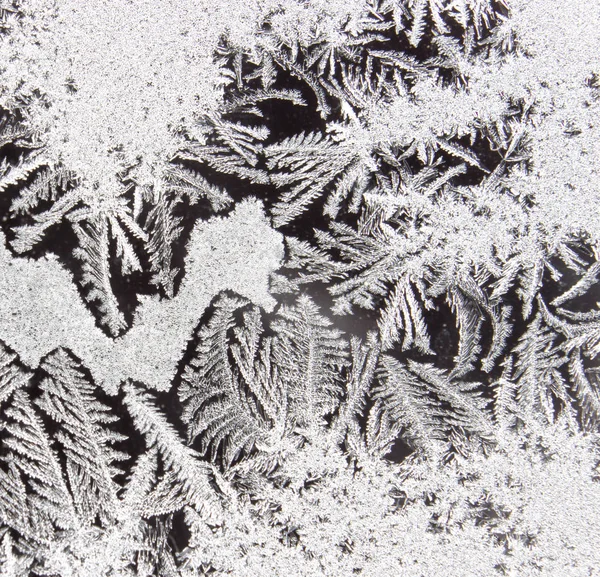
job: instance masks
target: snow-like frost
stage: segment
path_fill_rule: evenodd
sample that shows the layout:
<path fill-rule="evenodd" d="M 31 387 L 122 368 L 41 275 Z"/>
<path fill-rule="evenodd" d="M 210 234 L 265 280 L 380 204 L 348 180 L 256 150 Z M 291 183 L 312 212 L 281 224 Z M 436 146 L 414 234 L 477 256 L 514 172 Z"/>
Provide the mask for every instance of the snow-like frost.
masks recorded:
<path fill-rule="evenodd" d="M 14 33 L 13 49 L 20 52 L 14 76 L 15 81 L 24 76 L 29 89 L 39 88 L 49 97 L 50 107 L 40 105 L 31 116 L 32 123 L 45 133 L 50 152 L 88 180 L 104 182 L 116 172 L 109 150 L 120 146 L 133 161 L 138 153 L 143 155 L 141 178 L 150 176 L 151 167 L 172 148 L 173 138 L 169 124 L 189 120 L 197 109 L 205 110 L 217 104 L 219 92 L 211 56 L 218 39 L 211 25 L 215 10 L 207 10 L 206 2 L 194 0 L 184 2 L 118 1 L 55 2 L 40 0 L 26 5 L 33 17 L 26 19 Z M 12 95 L 15 87 L 8 85 L 5 94 Z M 4 79 L 13 77 L 10 65 Z M 5 46 L 6 56 L 10 55 L 11 47 Z"/>
<path fill-rule="evenodd" d="M 3 234 L 0 244 L 0 338 L 18 353 L 25 363 L 35 367 L 43 356 L 59 346 L 68 348 L 82 360 L 97 382 L 110 392 L 115 392 L 120 382 L 128 378 L 142 381 L 152 387 L 163 390 L 168 388 L 178 362 L 197 322 L 214 295 L 225 289 L 231 289 L 270 310 L 276 302 L 268 293 L 268 275 L 278 267 L 283 256 L 282 236 L 270 227 L 259 202 L 251 200 L 239 204 L 230 216 L 196 224 L 187 247 L 186 274 L 178 293 L 173 299 L 160 301 L 150 297 L 142 297 L 131 329 L 119 339 L 111 339 L 95 324 L 94 319 L 82 301 L 69 274 L 52 255 L 38 261 L 14 258 L 5 247 Z"/>
<path fill-rule="evenodd" d="M 0 105 L 9 107 L 16 95 L 41 93 L 44 97 L 28 108 L 29 123 L 43 135 L 47 153 L 76 172 L 80 178 L 107 188 L 116 185 L 115 175 L 125 164 L 130 166 L 141 160 L 135 176 L 138 184 L 151 185 L 161 176 L 164 161 L 175 153 L 180 142 L 177 132 L 178 127 L 192 125 L 199 115 L 216 111 L 222 100 L 222 79 L 213 57 L 222 35 L 227 34 L 235 44 L 242 46 L 255 41 L 255 29 L 263 14 L 274 12 L 290 12 L 286 18 L 275 18 L 275 26 L 284 28 L 292 23 L 290 35 L 308 35 L 307 29 L 315 25 L 318 12 L 294 1 L 264 0 L 211 2 L 206 0 L 85 0 L 29 0 L 21 7 L 24 16 L 10 34 L 10 41 L 0 42 L 1 77 Z M 351 12 L 349 7 L 338 8 L 319 23 L 333 35 L 333 29 Z M 116 149 L 127 159 L 114 157 Z M 305 20 L 310 12 L 311 22 Z"/>

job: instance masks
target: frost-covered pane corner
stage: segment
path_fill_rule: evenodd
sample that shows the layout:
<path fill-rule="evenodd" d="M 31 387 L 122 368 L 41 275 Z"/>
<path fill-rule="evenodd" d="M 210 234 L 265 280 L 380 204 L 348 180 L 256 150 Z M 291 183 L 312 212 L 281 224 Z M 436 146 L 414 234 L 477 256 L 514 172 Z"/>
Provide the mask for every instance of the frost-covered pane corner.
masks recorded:
<path fill-rule="evenodd" d="M 578 0 L 402 0 L 104 1 L 4 0 L 0 13 L 0 575 L 414 576 L 593 575 L 600 569 L 599 425 L 600 421 L 599 197 L 600 5 Z"/>

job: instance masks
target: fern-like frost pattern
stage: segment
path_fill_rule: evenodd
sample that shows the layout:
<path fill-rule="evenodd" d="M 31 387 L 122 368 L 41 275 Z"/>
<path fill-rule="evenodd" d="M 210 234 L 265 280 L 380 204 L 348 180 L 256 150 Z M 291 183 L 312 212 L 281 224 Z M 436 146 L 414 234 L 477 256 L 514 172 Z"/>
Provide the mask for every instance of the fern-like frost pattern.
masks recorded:
<path fill-rule="evenodd" d="M 29 328 L 0 335 L 0 574 L 10 576 L 333 576 L 590 576 L 600 569 L 600 366 L 600 220 L 597 213 L 600 93 L 600 10 L 594 2 L 503 0 L 279 0 L 209 3 L 204 0 L 60 3 L 43 0 L 4 0 L 0 5 L 0 221 L 5 240 L 0 269 L 10 287 L 20 271 L 57 270 L 67 276 L 93 338 L 26 336 Z M 265 263 L 228 286 L 218 257 L 201 274 L 197 260 L 210 251 L 221 256 L 226 235 Z M 53 343 L 42 352 L 16 349 L 19 335 Z M 40 286 L 45 302 L 55 301 L 57 322 L 66 309 L 58 291 Z M 253 279 L 276 266 L 260 303 Z M 151 367 L 132 367 L 132 359 L 149 359 L 156 350 Z M 204 251 L 194 243 L 213 229 Z"/>

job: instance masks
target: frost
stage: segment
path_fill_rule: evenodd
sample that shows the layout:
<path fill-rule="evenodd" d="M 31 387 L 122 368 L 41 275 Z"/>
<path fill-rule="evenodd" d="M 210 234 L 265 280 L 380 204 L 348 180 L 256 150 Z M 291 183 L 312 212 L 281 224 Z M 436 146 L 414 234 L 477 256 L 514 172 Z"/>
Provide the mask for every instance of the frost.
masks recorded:
<path fill-rule="evenodd" d="M 181 2 L 126 1 L 102 2 L 54 2 L 50 0 L 37 0 L 24 3 L 24 21 L 12 32 L 10 44 L 3 43 L 3 59 L 8 62 L 15 53 L 22 64 L 12 75 L 5 74 L 4 102 L 13 97 L 18 79 L 26 81 L 22 92 L 38 89 L 49 99 L 49 108 L 40 104 L 30 112 L 30 124 L 43 135 L 53 160 L 63 162 L 89 183 L 99 182 L 106 187 L 120 168 L 111 152 L 121 146 L 131 161 L 140 153 L 144 159 L 139 172 L 140 184 L 151 184 L 164 160 L 171 156 L 177 141 L 171 130 L 181 123 L 189 122 L 196 114 L 214 109 L 219 99 L 218 72 L 211 60 L 222 26 L 215 26 L 214 18 L 223 18 L 222 11 L 211 9 L 201 0 Z"/>
<path fill-rule="evenodd" d="M 0 246 L 0 573 L 12 575 L 248 576 L 297 575 L 592 576 L 600 565 L 599 490 L 600 430 L 600 245 L 599 193 L 600 15 L 597 3 L 523 0 L 403 0 L 93 1 L 9 0 L 0 4 L 0 177 L 2 242 Z"/>
<path fill-rule="evenodd" d="M 69 275 L 52 256 L 40 261 L 16 259 L 3 247 L 0 255 L 2 270 L 0 277 L 0 335 L 30 366 L 35 367 L 43 356 L 59 346 L 66 347 L 82 359 L 99 383 L 110 391 L 115 391 L 120 382 L 129 378 L 142 381 L 153 387 L 163 390 L 167 389 L 174 374 L 176 365 L 197 321 L 214 295 L 224 289 L 232 289 L 270 310 L 275 304 L 268 292 L 268 275 L 278 267 L 283 254 L 281 235 L 271 229 L 258 202 L 249 201 L 242 204 L 227 218 L 218 218 L 196 226 L 187 247 L 186 276 L 178 295 L 173 300 L 143 299 L 130 331 L 118 339 L 108 338 L 96 325 L 92 316 L 83 303 Z"/>

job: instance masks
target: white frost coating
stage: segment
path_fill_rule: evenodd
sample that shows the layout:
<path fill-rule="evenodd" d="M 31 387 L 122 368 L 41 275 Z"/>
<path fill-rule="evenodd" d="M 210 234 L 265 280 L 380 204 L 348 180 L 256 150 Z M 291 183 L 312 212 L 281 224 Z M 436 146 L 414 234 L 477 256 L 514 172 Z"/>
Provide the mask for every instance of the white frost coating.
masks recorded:
<path fill-rule="evenodd" d="M 9 41 L 0 40 L 0 105 L 9 107 L 14 95 L 41 92 L 45 100 L 34 102 L 27 110 L 28 122 L 42 136 L 50 162 L 61 162 L 89 184 L 97 182 L 107 189 L 116 185 L 115 174 L 125 167 L 141 162 L 134 172 L 139 185 L 151 185 L 161 176 L 164 161 L 175 153 L 181 143 L 176 128 L 191 125 L 198 116 L 216 110 L 221 101 L 222 78 L 212 59 L 220 39 L 226 32 L 234 45 L 247 46 L 256 41 L 255 32 L 261 17 L 269 13 L 277 14 L 273 25 L 286 30 L 292 36 L 307 36 L 307 29 L 314 23 L 317 12 L 307 9 L 300 0 L 248 0 L 244 2 L 199 0 L 27 0 L 21 5 L 25 16 L 11 32 Z M 330 9 L 329 18 L 319 18 L 321 27 L 333 34 L 334 25 L 350 13 L 351 7 Z M 323 8 L 331 3 L 320 0 Z M 364 0 L 353 0 L 357 7 Z"/>
<path fill-rule="evenodd" d="M 39 87 L 49 98 L 51 107 L 37 106 L 29 120 L 42 131 L 50 153 L 89 182 L 104 181 L 118 171 L 117 161 L 109 151 L 119 145 L 132 162 L 139 153 L 143 158 L 139 179 L 146 184 L 156 163 L 172 152 L 175 139 L 171 127 L 192 119 L 197 110 L 205 113 L 217 104 L 220 92 L 212 55 L 223 27 L 212 28 L 215 10 L 210 8 L 205 0 L 188 0 L 184 2 L 141 0 L 132 1 L 116 0 L 55 3 L 51 0 L 28 1 L 24 8 L 31 14 L 13 34 L 14 49 L 20 52 L 13 77 L 10 64 L 3 80 L 25 76 L 29 90 Z M 5 94 L 12 95 L 16 87 L 9 84 Z"/>
<path fill-rule="evenodd" d="M 228 218 L 216 218 L 195 226 L 187 247 L 186 274 L 178 293 L 171 301 L 141 297 L 132 328 L 123 336 L 114 340 L 108 337 L 96 326 L 93 318 L 82 301 L 69 274 L 52 255 L 38 261 L 15 258 L 5 248 L 3 234 L 0 244 L 0 339 L 17 352 L 25 364 L 35 367 L 43 356 L 60 346 L 70 349 L 90 370 L 95 380 L 112 394 L 127 377 L 142 381 L 147 385 L 163 390 L 168 388 L 179 360 L 196 324 L 214 295 L 225 289 L 232 289 L 270 311 L 276 302 L 268 294 L 268 275 L 278 267 L 283 256 L 282 236 L 270 227 L 259 202 L 252 200 L 241 203 Z"/>

